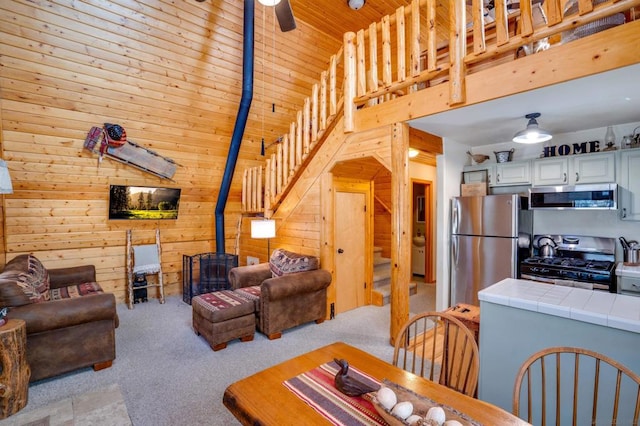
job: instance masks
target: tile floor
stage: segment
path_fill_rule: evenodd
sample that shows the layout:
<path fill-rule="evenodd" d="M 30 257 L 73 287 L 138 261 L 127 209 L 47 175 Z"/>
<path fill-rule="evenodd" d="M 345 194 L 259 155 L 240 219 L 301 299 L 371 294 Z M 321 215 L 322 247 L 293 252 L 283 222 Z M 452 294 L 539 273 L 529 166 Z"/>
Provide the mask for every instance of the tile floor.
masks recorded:
<path fill-rule="evenodd" d="M 122 394 L 118 385 L 114 384 L 104 389 L 70 398 L 64 399 L 41 408 L 23 414 L 17 413 L 4 420 L 0 421 L 0 426 L 88 426 L 92 425 L 111 426 L 132 426 Z"/>

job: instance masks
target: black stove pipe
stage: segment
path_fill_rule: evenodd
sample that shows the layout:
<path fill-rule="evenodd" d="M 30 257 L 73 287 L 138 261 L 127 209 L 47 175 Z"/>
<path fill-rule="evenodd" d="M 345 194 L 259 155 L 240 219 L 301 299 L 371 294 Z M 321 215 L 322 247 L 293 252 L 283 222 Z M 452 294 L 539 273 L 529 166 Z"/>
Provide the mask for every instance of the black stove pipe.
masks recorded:
<path fill-rule="evenodd" d="M 245 128 L 253 96 L 254 50 L 254 0 L 244 0 L 244 25 L 243 52 L 243 82 L 242 95 L 224 172 L 215 210 L 216 244 L 216 253 L 221 254 L 225 253 L 225 241 L 224 212 Z"/>

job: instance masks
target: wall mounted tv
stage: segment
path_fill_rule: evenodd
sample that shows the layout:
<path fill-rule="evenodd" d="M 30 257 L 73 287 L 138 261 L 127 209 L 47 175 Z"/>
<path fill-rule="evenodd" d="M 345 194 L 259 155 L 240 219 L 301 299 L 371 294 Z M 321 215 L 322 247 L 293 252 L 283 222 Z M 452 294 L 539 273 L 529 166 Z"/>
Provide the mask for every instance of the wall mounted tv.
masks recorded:
<path fill-rule="evenodd" d="M 157 187 L 149 187 L 114 185 L 110 185 L 109 204 L 109 219 L 157 220 L 164 219 L 177 219 L 178 214 L 181 189 L 177 188 Z"/>

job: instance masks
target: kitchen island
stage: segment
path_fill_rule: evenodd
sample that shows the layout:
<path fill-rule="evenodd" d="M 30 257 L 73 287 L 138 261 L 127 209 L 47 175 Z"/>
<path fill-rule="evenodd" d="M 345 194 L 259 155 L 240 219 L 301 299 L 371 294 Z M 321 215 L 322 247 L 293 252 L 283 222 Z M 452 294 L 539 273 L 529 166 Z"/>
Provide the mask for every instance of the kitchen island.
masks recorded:
<path fill-rule="evenodd" d="M 511 412 L 513 388 L 516 374 L 524 361 L 535 352 L 551 346 L 571 346 L 587 348 L 604 354 L 618 361 L 640 375 L 640 297 L 610 293 L 603 291 L 560 286 L 525 280 L 506 279 L 479 292 L 481 318 L 480 323 L 480 369 L 478 397 Z"/>

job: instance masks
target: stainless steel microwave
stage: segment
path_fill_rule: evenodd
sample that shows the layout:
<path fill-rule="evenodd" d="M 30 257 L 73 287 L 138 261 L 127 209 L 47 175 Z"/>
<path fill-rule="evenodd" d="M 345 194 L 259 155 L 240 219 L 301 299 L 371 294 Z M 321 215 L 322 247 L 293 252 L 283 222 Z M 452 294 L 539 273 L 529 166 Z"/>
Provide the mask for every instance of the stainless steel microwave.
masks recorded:
<path fill-rule="evenodd" d="M 529 209 L 554 209 L 558 210 L 567 209 L 588 209 L 611 210 L 617 209 L 617 184 L 614 183 L 610 184 L 600 184 L 568 185 L 535 187 L 529 188 Z"/>

